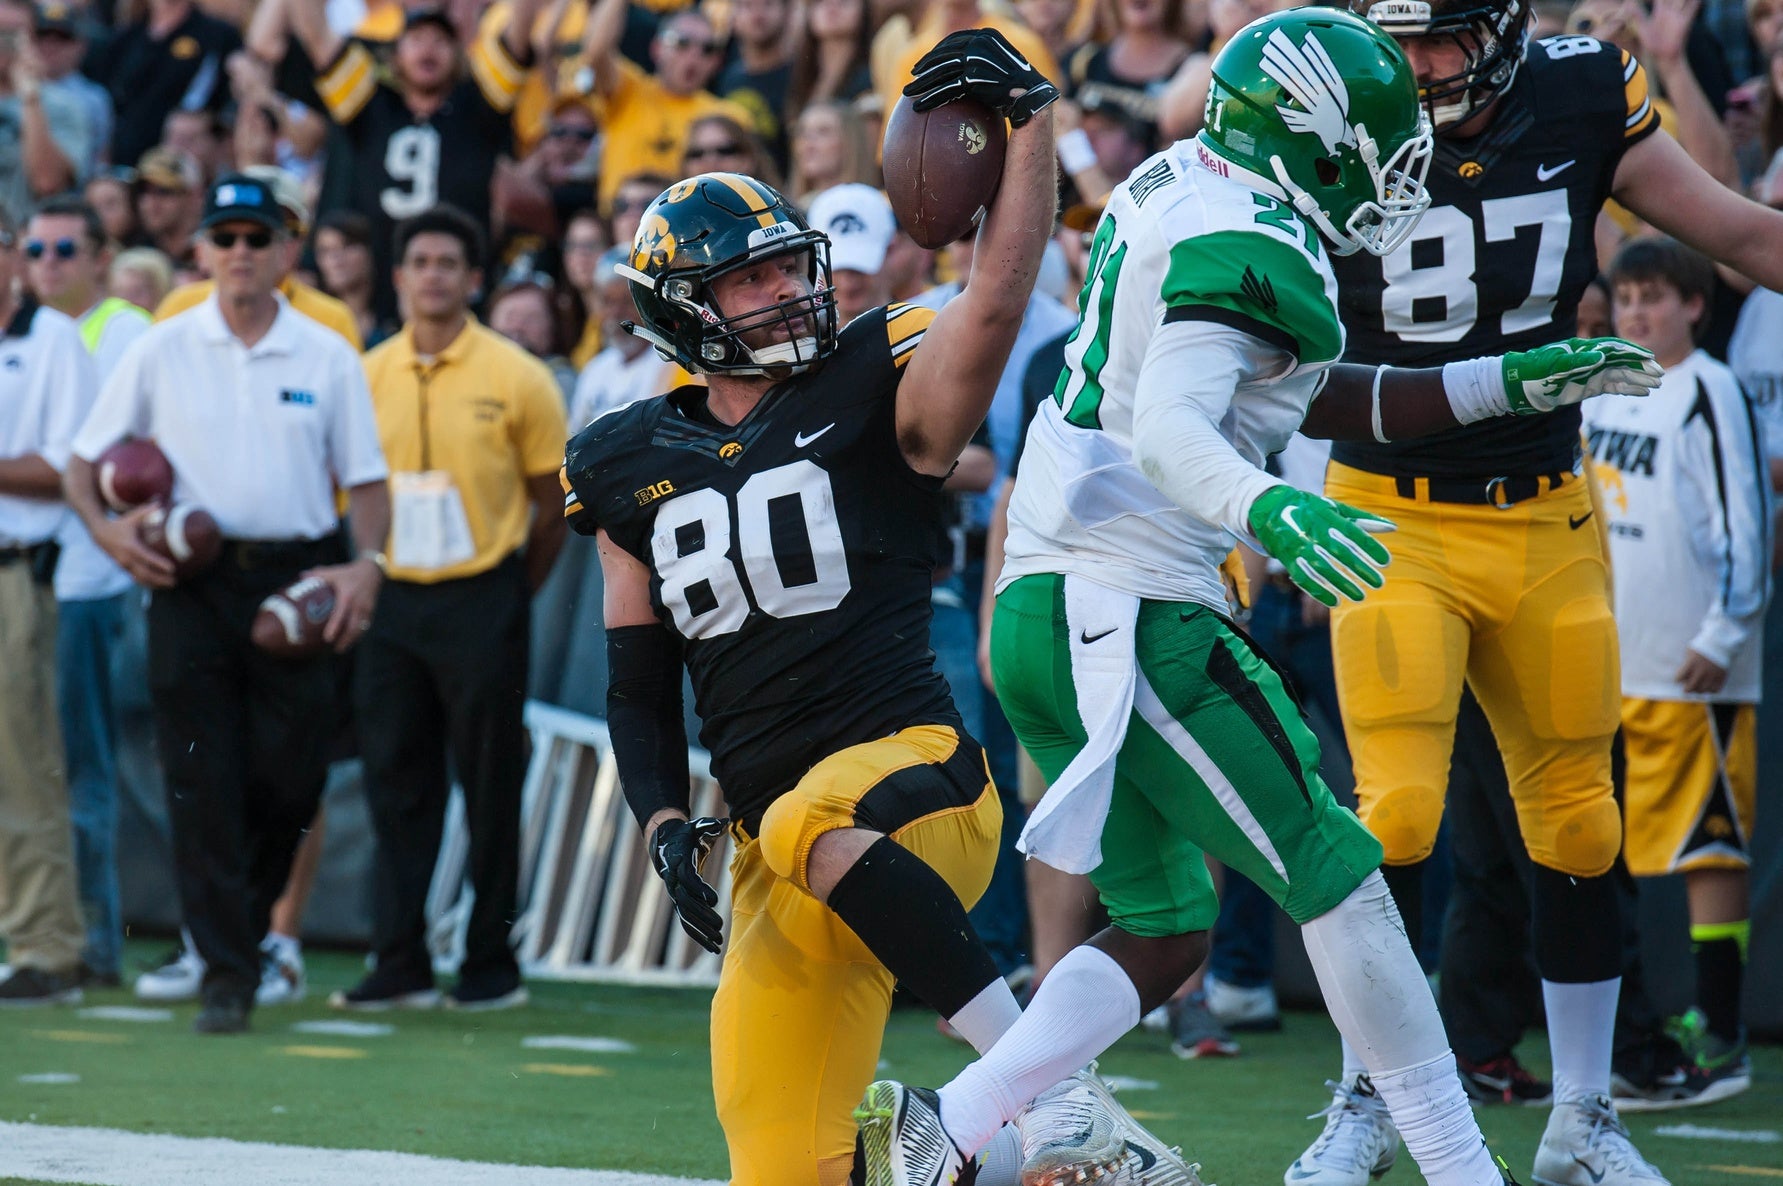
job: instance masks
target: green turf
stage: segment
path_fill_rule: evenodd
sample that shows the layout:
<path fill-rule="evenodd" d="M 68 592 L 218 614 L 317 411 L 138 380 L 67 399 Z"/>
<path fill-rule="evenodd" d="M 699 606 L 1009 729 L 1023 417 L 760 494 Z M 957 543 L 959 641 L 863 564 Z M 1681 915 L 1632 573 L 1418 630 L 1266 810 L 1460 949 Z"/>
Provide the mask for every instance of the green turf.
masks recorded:
<path fill-rule="evenodd" d="M 69 1010 L 0 1011 L 0 1119 L 336 1147 L 388 1149 L 465 1159 L 659 1171 L 721 1179 L 725 1172 L 722 1142 L 712 1111 L 706 1031 L 706 993 L 535 983 L 531 1008 L 500 1014 L 399 1013 L 366 1017 L 396 1025 L 390 1037 L 351 1038 L 293 1033 L 291 1022 L 344 1016 L 325 1007 L 327 991 L 351 984 L 363 966 L 356 957 L 310 952 L 311 999 L 299 1006 L 257 1012 L 253 1035 L 202 1039 L 188 1032 L 193 1006 L 176 1007 L 174 1023 L 151 1024 L 82 1019 Z M 1105 1072 L 1156 1082 L 1157 1090 L 1126 1092 L 1123 1098 L 1146 1122 L 1205 1164 L 1207 1179 L 1231 1186 L 1271 1186 L 1318 1129 L 1303 1117 L 1323 1104 L 1322 1080 L 1335 1071 L 1335 1034 L 1323 1016 L 1295 1014 L 1282 1034 L 1246 1036 L 1241 1059 L 1184 1063 L 1171 1056 L 1163 1034 L 1133 1034 L 1102 1061 Z M 1681 1123 L 1739 1129 L 1783 1127 L 1783 1050 L 1758 1050 L 1758 1079 L 1750 1093 L 1717 1107 L 1628 1119 L 1638 1143 L 1681 1186 L 1783 1180 L 1783 1146 L 1660 1137 L 1656 1126 Z M 886 1073 L 914 1082 L 939 1083 L 965 1062 L 966 1048 L 936 1036 L 928 1014 L 894 1013 L 885 1049 Z M 1478 1113 L 1493 1145 L 1524 1179 L 1546 1112 L 1493 1107 Z M 633 1054 L 600 1054 L 521 1048 L 523 1036 L 547 1034 L 617 1037 L 636 1044 Z M 21 1085 L 17 1076 L 49 1072 L 78 1073 L 78 1085 Z M 89 992 L 87 1004 L 136 1004 L 127 991 Z M 1533 1067 L 1546 1063 L 1541 1044 L 1532 1041 L 1523 1052 Z M 1415 1182 L 1403 1169 L 1387 1182 Z M 1755 1167 L 1757 1175 L 1714 1167 Z M 155 954 L 133 944 L 133 958 Z"/>

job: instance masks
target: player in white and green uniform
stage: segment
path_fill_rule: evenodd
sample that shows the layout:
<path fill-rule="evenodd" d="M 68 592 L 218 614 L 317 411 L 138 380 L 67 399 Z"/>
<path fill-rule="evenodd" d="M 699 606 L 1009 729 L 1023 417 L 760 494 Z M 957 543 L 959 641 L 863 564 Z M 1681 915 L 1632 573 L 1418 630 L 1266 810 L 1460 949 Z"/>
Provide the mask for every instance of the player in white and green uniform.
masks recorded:
<path fill-rule="evenodd" d="M 1112 196 L 1098 228 L 1065 373 L 1030 429 L 1014 494 L 992 640 L 992 665 L 1005 713 L 1052 787 L 1023 833 L 1028 855 L 1092 877 L 1114 924 L 1054 967 L 1021 1022 L 939 1094 L 882 1081 L 861 1107 L 869 1185 L 942 1182 L 1027 1101 L 1085 1064 L 1167 997 L 1202 960 L 1217 907 L 1203 851 L 1253 878 L 1299 923 L 1334 1020 L 1368 1060 L 1374 1083 L 1426 1178 L 1437 1186 L 1486 1186 L 1501 1180 L 1467 1105 L 1433 1000 L 1379 872 L 1381 847 L 1319 779 L 1317 744 L 1275 670 L 1228 621 L 1219 565 L 1238 537 L 1277 558 L 1306 591 L 1330 604 L 1380 585 L 1388 551 L 1370 534 L 1392 524 L 1283 484 L 1262 469 L 1293 433 L 1394 440 L 1497 415 L 1548 409 L 1607 390 L 1639 394 L 1658 382 L 1650 354 L 1615 339 L 1576 341 L 1424 371 L 1346 366 L 1329 252 L 1391 252 L 1421 216 L 1431 137 L 1404 54 L 1374 26 L 1340 11 L 1304 7 L 1260 19 L 1231 39 L 1214 63 L 1205 131 L 1145 162 Z M 1119 1167 L 1118 1135 L 1085 1131 L 1030 1152 L 1024 1182 L 1070 1181 L 1081 1169 Z"/>

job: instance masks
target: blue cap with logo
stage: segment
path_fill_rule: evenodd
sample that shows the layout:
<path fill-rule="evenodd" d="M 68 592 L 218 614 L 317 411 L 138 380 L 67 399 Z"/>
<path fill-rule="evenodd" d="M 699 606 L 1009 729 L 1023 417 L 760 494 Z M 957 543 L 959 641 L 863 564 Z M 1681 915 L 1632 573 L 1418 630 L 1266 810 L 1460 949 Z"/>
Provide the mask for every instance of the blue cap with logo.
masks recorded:
<path fill-rule="evenodd" d="M 201 229 L 232 221 L 250 221 L 259 223 L 275 231 L 285 230 L 287 223 L 287 216 L 272 188 L 264 181 L 241 173 L 231 173 L 220 177 L 207 196 L 204 213 L 200 225 Z"/>

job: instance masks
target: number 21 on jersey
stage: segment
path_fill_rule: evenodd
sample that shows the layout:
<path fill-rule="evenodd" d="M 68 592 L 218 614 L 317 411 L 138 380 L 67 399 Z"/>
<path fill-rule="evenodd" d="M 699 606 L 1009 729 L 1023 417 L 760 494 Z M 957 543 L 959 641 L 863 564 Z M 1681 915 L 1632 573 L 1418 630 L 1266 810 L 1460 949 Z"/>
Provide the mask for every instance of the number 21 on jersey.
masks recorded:
<path fill-rule="evenodd" d="M 803 459 L 752 475 L 734 495 L 736 533 L 733 539 L 733 500 L 713 488 L 698 489 L 661 504 L 653 523 L 651 547 L 662 600 L 684 638 L 711 638 L 741 629 L 753 607 L 777 619 L 828 611 L 839 605 L 852 587 L 830 476 L 811 460 Z"/>

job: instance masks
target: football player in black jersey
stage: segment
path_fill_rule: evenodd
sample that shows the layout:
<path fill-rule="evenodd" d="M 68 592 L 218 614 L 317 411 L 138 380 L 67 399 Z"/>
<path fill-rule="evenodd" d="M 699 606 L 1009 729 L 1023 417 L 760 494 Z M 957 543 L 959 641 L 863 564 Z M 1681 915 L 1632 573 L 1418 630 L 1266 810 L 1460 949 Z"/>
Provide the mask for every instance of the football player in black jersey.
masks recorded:
<path fill-rule="evenodd" d="M 1621 846 L 1621 820 L 1611 791 L 1610 744 L 1618 724 L 1620 675 L 1604 557 L 1580 465 L 1579 412 L 1564 408 L 1542 416 L 1478 424 L 1414 441 L 1337 445 L 1326 493 L 1395 521 L 1394 561 L 1383 589 L 1333 612 L 1333 650 L 1362 817 L 1383 844 L 1395 893 L 1410 925 L 1419 917 L 1415 871 L 1436 840 L 1462 682 L 1468 681 L 1492 722 L 1534 873 L 1531 919 L 1555 1062 L 1554 1107 L 1532 1174 L 1544 1186 L 1663 1186 L 1665 1178 L 1633 1148 L 1610 1103 L 1610 1057 L 1621 962 L 1618 894 L 1609 873 Z M 1610 197 L 1643 219 L 1768 287 L 1783 283 L 1783 216 L 1719 185 L 1660 127 L 1641 65 L 1611 45 L 1577 35 L 1530 42 L 1527 0 L 1352 0 L 1405 47 L 1438 135 L 1427 183 L 1434 203 L 1406 244 L 1384 259 L 1358 253 L 1335 261 L 1350 361 L 1403 367 L 1442 364 L 1573 334 L 1578 299 L 1597 271 L 1592 227 Z M 1361 1186 L 1391 1165 L 1399 1139 L 1347 1051 L 1345 1076 L 1320 1139 L 1287 1171 L 1288 1186 Z"/>
<path fill-rule="evenodd" d="M 610 671 L 608 721 L 626 795 L 687 931 L 710 951 L 720 949 L 722 923 L 699 863 L 727 824 L 689 817 L 689 780 L 680 691 L 685 662 L 735 844 L 731 931 L 712 1013 L 713 1083 L 736 1186 L 840 1186 L 852 1173 L 857 1132 L 850 1113 L 873 1075 L 894 981 L 901 981 L 983 1050 L 1020 1014 L 964 913 L 989 883 L 1002 815 L 979 745 L 965 733 L 928 647 L 931 575 L 937 561 L 942 483 L 985 414 L 1022 316 L 1054 215 L 1052 87 L 992 32 L 951 36 L 921 61 L 910 92 L 928 106 L 971 95 L 1012 121 L 1001 186 L 978 234 L 978 267 L 988 276 L 939 312 L 898 304 L 867 312 L 838 332 L 825 238 L 773 189 L 741 174 L 702 174 L 669 187 L 645 212 L 625 268 L 640 316 L 632 331 L 710 385 L 683 387 L 597 419 L 570 441 L 565 464 L 566 514 L 577 531 L 596 536 L 602 562 Z"/>

